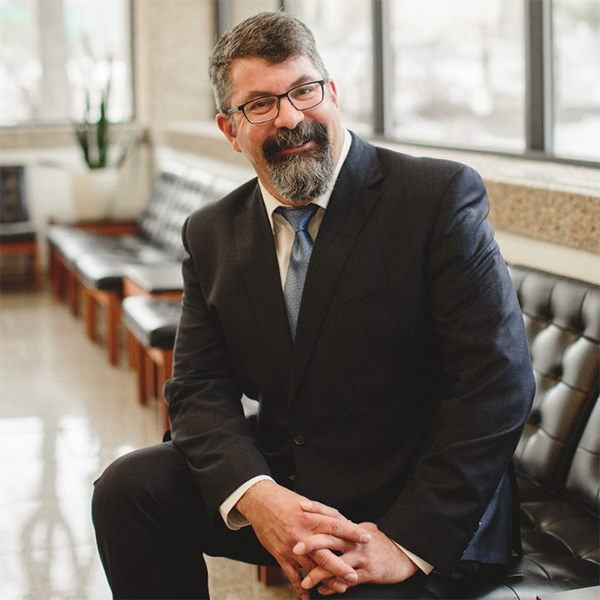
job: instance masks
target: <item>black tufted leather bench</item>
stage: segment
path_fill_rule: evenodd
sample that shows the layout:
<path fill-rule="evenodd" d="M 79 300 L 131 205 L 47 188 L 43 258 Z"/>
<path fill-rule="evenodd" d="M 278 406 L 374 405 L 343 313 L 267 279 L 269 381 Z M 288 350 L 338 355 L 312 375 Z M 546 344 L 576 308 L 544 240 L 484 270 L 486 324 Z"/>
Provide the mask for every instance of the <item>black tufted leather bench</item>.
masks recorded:
<path fill-rule="evenodd" d="M 146 279 L 151 268 L 177 275 L 184 252 L 181 239 L 181 231 L 185 218 L 193 211 L 210 202 L 217 200 L 236 187 L 239 183 L 203 170 L 175 166 L 161 173 L 155 183 L 146 208 L 131 231 L 119 232 L 115 235 L 104 235 L 92 227 L 70 227 L 55 225 L 48 227 L 47 238 L 50 248 L 53 279 L 57 280 L 52 288 L 60 289 L 60 278 L 66 278 L 73 313 L 78 314 L 78 296 L 81 289 L 84 304 L 87 335 L 93 340 L 97 340 L 97 305 L 102 305 L 105 310 L 105 342 L 110 363 L 117 364 L 119 359 L 119 328 L 124 276 L 127 270 L 129 278 L 135 278 L 135 266 L 145 268 Z"/>
<path fill-rule="evenodd" d="M 33 278 L 34 290 L 39 291 L 42 285 L 41 270 L 39 258 L 37 230 L 30 218 L 26 200 L 25 183 L 25 168 L 21 166 L 15 166 L 1 165 L 0 170 L 0 256 L 20 257 L 22 256 L 30 258 Z"/>
<path fill-rule="evenodd" d="M 181 302 L 155 298 L 150 295 L 135 295 L 124 298 L 122 304 L 122 320 L 130 335 L 133 343 L 133 367 L 136 372 L 138 381 L 138 400 L 145 405 L 150 397 L 162 398 L 162 390 L 166 381 L 171 377 L 174 341 L 181 312 Z M 162 402 L 162 407 L 165 429 L 169 428 L 166 403 Z"/>
<path fill-rule="evenodd" d="M 474 597 L 489 600 L 532 600 L 547 593 L 600 586 L 599 526 L 600 466 L 600 403 L 598 399 L 600 355 L 600 287 L 582 282 L 523 267 L 511 266 L 510 270 L 523 312 L 537 386 L 535 399 L 528 422 L 514 458 L 520 493 L 522 553 L 515 554 L 507 577 L 501 585 L 483 586 Z"/>
<path fill-rule="evenodd" d="M 597 286 L 522 267 L 510 267 L 523 313 L 532 359 L 537 389 L 531 413 L 515 457 L 516 470 L 527 483 L 523 483 L 522 494 L 524 499 L 535 499 L 543 491 L 555 495 L 563 490 L 575 449 L 593 407 L 598 389 L 600 309 L 600 293 Z"/>

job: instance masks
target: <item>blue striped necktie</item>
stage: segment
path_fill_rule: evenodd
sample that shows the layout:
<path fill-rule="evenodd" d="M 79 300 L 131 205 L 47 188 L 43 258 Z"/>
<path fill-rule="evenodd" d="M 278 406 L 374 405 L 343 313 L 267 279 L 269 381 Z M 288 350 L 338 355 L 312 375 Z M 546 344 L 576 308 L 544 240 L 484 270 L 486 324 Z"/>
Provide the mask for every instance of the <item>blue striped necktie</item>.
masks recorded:
<path fill-rule="evenodd" d="M 284 290 L 284 295 L 291 335 L 295 338 L 298 316 L 305 278 L 313 246 L 313 241 L 307 230 L 310 220 L 318 210 L 318 206 L 314 204 L 310 204 L 301 207 L 291 208 L 278 207 L 275 211 L 283 216 L 292 227 L 295 233 Z"/>

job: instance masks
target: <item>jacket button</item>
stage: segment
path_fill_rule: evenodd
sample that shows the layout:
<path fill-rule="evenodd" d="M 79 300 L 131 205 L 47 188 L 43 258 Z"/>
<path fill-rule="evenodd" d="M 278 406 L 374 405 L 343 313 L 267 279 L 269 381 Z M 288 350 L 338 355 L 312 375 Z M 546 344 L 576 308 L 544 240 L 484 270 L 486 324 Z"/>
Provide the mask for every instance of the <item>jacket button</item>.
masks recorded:
<path fill-rule="evenodd" d="M 300 432 L 295 435 L 293 440 L 294 442 L 297 446 L 301 446 L 305 444 L 306 440 L 306 438 L 305 434 Z"/>

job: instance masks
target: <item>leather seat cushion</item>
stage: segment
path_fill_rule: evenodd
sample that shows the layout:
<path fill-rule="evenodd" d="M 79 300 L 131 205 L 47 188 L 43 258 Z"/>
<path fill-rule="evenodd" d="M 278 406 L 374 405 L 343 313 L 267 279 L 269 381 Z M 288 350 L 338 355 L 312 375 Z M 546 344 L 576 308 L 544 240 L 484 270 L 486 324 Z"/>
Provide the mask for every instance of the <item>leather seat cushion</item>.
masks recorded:
<path fill-rule="evenodd" d="M 156 299 L 149 296 L 129 296 L 124 299 L 122 304 L 123 314 L 123 321 L 127 327 L 143 346 L 168 349 L 173 348 L 178 324 L 181 313 L 181 307 L 180 302 Z"/>
<path fill-rule="evenodd" d="M 183 279 L 181 262 L 171 262 L 155 265 L 143 265 L 139 264 L 131 265 L 127 265 L 124 270 L 124 275 L 130 279 L 141 288 L 148 293 L 154 293 L 170 291 L 178 291 L 183 289 Z"/>
<path fill-rule="evenodd" d="M 34 241 L 37 235 L 35 227 L 31 222 L 27 221 L 28 222 L 8 223 L 0 223 L 0 240 L 3 244 L 10 243 L 18 243 Z"/>
<path fill-rule="evenodd" d="M 569 591 L 587 587 L 591 587 L 595 585 L 592 580 L 555 581 L 541 577 L 520 574 L 516 574 L 508 578 L 500 586 L 491 586 L 489 590 L 484 590 L 481 595 L 476 596 L 478 600 L 535 600 L 546 595 Z"/>
<path fill-rule="evenodd" d="M 477 600 L 535 600 L 541 595 L 595 586 L 599 585 L 596 577 L 587 575 L 587 571 L 582 572 L 579 563 L 584 561 L 559 555 L 555 557 L 543 553 L 519 557 L 513 557 L 508 574 L 501 584 L 491 584 L 478 590 Z"/>
<path fill-rule="evenodd" d="M 581 558 L 585 558 L 598 551 L 599 545 L 599 531 L 597 518 L 570 502 L 552 501 L 554 502 L 529 502 L 521 503 L 521 513 L 523 550 L 526 555 L 535 552 L 551 552 Z"/>
<path fill-rule="evenodd" d="M 132 249 L 125 246 L 117 246 L 110 251 L 86 253 L 79 256 L 75 262 L 75 267 L 86 285 L 101 290 L 110 290 L 121 291 L 125 267 L 130 264 L 151 264 L 170 263 L 174 260 L 170 254 L 149 244 L 145 244 Z"/>
<path fill-rule="evenodd" d="M 73 267 L 78 258 L 85 254 L 96 252 L 109 252 L 113 251 L 119 247 L 119 238 L 115 237 L 102 235 L 63 226 L 52 226 L 48 228 L 46 237 L 50 244 L 57 248 L 64 260 L 69 266 Z"/>

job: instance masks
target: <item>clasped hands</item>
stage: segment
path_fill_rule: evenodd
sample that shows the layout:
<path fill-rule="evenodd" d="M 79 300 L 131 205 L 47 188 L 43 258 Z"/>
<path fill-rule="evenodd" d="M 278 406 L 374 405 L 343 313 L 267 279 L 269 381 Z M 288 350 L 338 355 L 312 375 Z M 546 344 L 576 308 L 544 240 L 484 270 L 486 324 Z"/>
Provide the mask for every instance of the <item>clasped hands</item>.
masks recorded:
<path fill-rule="evenodd" d="M 372 523 L 355 524 L 348 520 L 335 509 L 314 501 L 309 500 L 271 481 L 263 480 L 252 486 L 237 503 L 236 507 L 249 521 L 262 545 L 276 558 L 302 600 L 309 600 L 309 590 L 321 583 L 318 591 L 324 595 L 344 592 L 350 587 L 363 583 L 391 584 L 405 580 L 416 572 L 417 567 L 400 548 Z"/>

